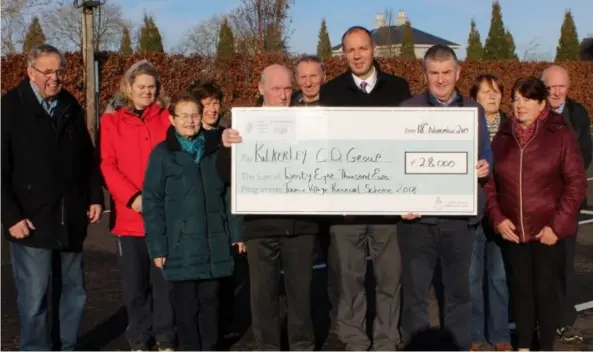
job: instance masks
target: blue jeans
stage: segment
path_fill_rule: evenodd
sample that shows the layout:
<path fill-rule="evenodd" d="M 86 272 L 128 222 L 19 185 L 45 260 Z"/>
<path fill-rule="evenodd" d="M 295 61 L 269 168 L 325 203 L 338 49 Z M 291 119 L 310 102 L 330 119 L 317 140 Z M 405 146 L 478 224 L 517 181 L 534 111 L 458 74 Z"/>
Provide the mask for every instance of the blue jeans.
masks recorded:
<path fill-rule="evenodd" d="M 17 293 L 17 304 L 20 320 L 20 350 L 52 350 L 47 306 L 47 293 L 52 277 L 52 258 L 54 254 L 53 250 L 28 247 L 15 243 L 11 243 L 11 255 L 13 272 Z M 61 350 L 72 350 L 76 347 L 78 331 L 87 297 L 84 285 L 84 279 L 82 263 L 82 253 L 70 252 L 60 252 L 61 268 L 61 294 L 59 302 L 59 323 Z"/>
<path fill-rule="evenodd" d="M 510 343 L 510 330 L 508 326 L 509 294 L 506 279 L 506 272 L 500 245 L 502 240 L 499 235 L 494 233 L 488 225 L 480 225 L 477 229 L 473 249 L 470 271 L 470 287 L 472 298 L 472 329 L 471 333 L 472 343 L 478 344 L 488 340 L 491 344 Z"/>

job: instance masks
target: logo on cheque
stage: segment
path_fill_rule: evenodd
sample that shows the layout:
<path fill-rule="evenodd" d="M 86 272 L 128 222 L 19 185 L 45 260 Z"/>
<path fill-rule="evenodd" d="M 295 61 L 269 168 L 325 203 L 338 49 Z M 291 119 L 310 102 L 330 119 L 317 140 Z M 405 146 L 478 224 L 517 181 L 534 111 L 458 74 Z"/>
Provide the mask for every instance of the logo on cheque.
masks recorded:
<path fill-rule="evenodd" d="M 441 197 L 437 197 L 435 203 L 434 208 L 437 210 L 441 210 L 443 207 L 443 203 L 441 199 L 439 198 Z"/>

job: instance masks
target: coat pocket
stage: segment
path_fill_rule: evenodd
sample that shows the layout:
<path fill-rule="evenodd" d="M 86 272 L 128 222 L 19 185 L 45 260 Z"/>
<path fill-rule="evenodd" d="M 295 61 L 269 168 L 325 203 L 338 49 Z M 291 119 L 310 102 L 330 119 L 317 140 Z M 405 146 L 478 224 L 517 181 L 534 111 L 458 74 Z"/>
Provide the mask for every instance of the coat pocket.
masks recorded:
<path fill-rule="evenodd" d="M 172 242 L 173 247 L 170 252 L 171 252 L 170 256 L 173 256 L 177 254 L 180 247 L 181 243 L 184 233 L 187 220 L 182 220 L 178 228 L 175 232 L 175 235 Z"/>

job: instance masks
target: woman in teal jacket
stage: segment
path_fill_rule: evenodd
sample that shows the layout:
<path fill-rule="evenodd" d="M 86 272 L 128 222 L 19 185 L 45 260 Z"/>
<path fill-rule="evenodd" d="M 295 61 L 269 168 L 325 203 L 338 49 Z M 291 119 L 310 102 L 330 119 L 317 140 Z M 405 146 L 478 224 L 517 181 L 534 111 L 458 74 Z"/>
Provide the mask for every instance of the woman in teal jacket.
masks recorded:
<path fill-rule="evenodd" d="M 151 153 L 146 171 L 143 192 L 143 214 L 148 250 L 156 266 L 162 269 L 165 277 L 171 285 L 180 350 L 215 350 L 218 336 L 218 295 L 219 279 L 232 275 L 234 265 L 232 251 L 234 245 L 241 254 L 244 250 L 241 218 L 230 214 L 229 191 L 217 173 L 216 162 L 220 145 L 220 134 L 208 134 L 207 139 L 201 128 L 201 118 L 203 107 L 192 95 L 181 95 L 171 100 L 170 113 L 171 126 L 168 130 L 166 140 L 155 147 Z"/>

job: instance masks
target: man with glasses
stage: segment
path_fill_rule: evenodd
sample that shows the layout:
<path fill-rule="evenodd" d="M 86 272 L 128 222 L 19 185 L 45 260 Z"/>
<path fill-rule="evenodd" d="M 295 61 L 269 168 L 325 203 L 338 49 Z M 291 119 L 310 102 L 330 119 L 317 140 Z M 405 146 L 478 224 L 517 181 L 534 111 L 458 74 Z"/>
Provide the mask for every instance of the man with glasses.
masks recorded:
<path fill-rule="evenodd" d="M 27 69 L 28 78 L 1 97 L 1 178 L 1 219 L 5 237 L 10 243 L 12 267 L 17 291 L 17 302 L 20 318 L 20 350 L 52 350 L 46 303 L 47 288 L 51 278 L 54 287 L 61 281 L 59 311 L 53 313 L 59 315 L 61 351 L 76 348 L 78 331 L 86 299 L 83 275 L 82 252 L 88 224 L 98 222 L 102 214 L 103 197 L 100 173 L 92 142 L 86 126 L 84 112 L 74 97 L 62 88 L 65 59 L 55 47 L 46 44 L 33 48 L 28 56 Z M 52 273 L 52 263 L 61 266 Z"/>
<path fill-rule="evenodd" d="M 563 115 L 565 121 L 568 126 L 572 127 L 576 135 L 584 162 L 585 170 L 591 163 L 593 151 L 589 115 L 583 105 L 568 97 L 569 83 L 570 85 L 569 75 L 566 69 L 557 65 L 553 65 L 543 70 L 541 78 L 549 91 L 548 103 L 550 108 Z M 573 326 L 575 322 L 577 314 L 574 304 L 574 293 L 576 277 L 574 266 L 574 262 L 577 236 L 570 236 L 560 242 L 564 255 L 564 264 L 561 273 L 561 284 L 560 293 L 563 298 L 563 303 L 560 316 L 560 325 L 557 331 L 558 337 L 567 342 L 582 342 L 583 338 L 577 334 Z M 583 208 L 587 205 L 586 199 Z"/>

